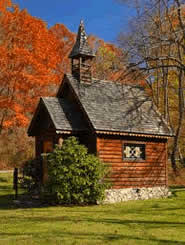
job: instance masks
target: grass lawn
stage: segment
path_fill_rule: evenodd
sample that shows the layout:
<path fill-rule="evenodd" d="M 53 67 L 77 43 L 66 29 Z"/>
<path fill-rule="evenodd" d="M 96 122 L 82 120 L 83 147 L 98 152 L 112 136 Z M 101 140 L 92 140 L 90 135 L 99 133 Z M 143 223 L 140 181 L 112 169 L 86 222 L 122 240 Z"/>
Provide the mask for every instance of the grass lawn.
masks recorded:
<path fill-rule="evenodd" d="M 26 208 L 16 208 L 13 204 L 14 193 L 12 189 L 12 180 L 10 174 L 0 173 L 0 245 L 61 245 L 65 244 L 82 245 L 97 244 L 133 245 L 137 244 L 144 245 L 154 245 L 158 244 L 163 245 L 185 245 L 185 189 L 176 187 L 173 198 L 141 201 L 131 201 L 113 205 L 103 205 L 79 207 L 58 207 Z"/>

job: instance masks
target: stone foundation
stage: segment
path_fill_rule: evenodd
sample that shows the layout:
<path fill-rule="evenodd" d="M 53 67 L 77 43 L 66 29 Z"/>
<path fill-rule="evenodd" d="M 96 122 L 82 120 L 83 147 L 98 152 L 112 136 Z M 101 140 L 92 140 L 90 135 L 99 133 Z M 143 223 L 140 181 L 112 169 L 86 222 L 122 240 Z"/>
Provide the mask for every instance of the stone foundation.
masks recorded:
<path fill-rule="evenodd" d="M 171 196 L 171 192 L 169 190 L 166 186 L 159 186 L 161 187 L 157 187 L 145 188 L 147 187 L 139 188 L 132 188 L 116 189 L 112 189 L 106 190 L 106 196 L 103 202 L 105 204 L 116 203 L 131 200 L 144 200 L 154 198 L 165 198 Z"/>

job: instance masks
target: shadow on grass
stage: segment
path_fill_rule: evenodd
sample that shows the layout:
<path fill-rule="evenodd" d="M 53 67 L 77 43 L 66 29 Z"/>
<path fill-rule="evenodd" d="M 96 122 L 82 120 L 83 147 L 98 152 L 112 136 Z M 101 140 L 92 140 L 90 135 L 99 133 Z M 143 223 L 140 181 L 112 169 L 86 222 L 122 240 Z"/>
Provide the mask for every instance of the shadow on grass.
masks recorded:
<path fill-rule="evenodd" d="M 39 208 L 48 207 L 49 205 L 41 202 L 40 200 L 34 200 L 28 195 L 24 194 L 20 194 L 19 193 L 17 201 L 15 198 L 15 196 L 14 194 L 11 194 L 7 195 L 1 195 L 0 198 L 0 210 L 16 209 L 21 208 L 25 208 L 23 209 L 30 208 Z"/>
<path fill-rule="evenodd" d="M 175 189 L 184 189 L 185 191 L 185 186 L 183 185 L 178 185 L 174 186 L 170 186 L 170 190 L 171 188 L 172 190 Z"/>
<path fill-rule="evenodd" d="M 0 195 L 0 210 L 4 209 L 8 210 L 9 209 L 15 209 L 22 208 L 26 209 L 33 208 L 38 208 L 57 207 L 70 208 L 87 207 L 98 206 L 95 204 L 84 204 L 80 205 L 74 204 L 64 204 L 59 205 L 49 202 L 48 202 L 45 200 L 40 199 L 36 199 L 32 198 L 30 194 L 26 193 L 22 194 L 19 194 L 17 199 L 15 198 L 15 194 L 12 194 Z M 2 188 L 2 189 L 6 190 L 10 190 L 9 188 L 3 187 Z M 95 212 L 102 212 L 100 211 L 92 211 Z M 67 211 L 70 212 L 71 212 L 71 210 Z M 78 211 L 73 211 L 76 212 Z"/>
<path fill-rule="evenodd" d="M 157 221 L 139 220 L 132 220 L 108 219 L 94 219 L 77 216 L 74 216 L 70 217 L 66 215 L 67 216 L 43 217 L 39 217 L 41 216 L 35 217 L 31 217 L 29 218 L 29 222 L 35 222 L 39 221 L 44 222 L 48 222 L 67 221 L 74 221 L 74 223 L 77 222 L 89 222 L 99 224 L 108 224 L 127 225 L 139 225 L 145 225 L 148 227 L 152 228 L 167 227 L 178 227 L 180 226 L 185 227 L 185 222 L 177 222 L 161 221 Z"/>
<path fill-rule="evenodd" d="M 8 186 L 0 186 L 0 190 L 5 190 L 10 191 L 10 187 Z"/>
<path fill-rule="evenodd" d="M 13 201 L 15 196 L 12 194 L 8 194 L 10 195 L 1 195 L 0 198 L 0 209 L 10 209 L 14 208 L 13 205 Z"/>
<path fill-rule="evenodd" d="M 112 241 L 116 242 L 124 240 L 131 240 L 147 242 L 157 242 L 157 244 L 161 244 L 181 245 L 185 245 L 185 242 L 181 241 L 165 239 L 157 239 L 157 238 L 153 236 L 141 237 L 133 235 L 125 235 L 112 233 L 104 234 L 106 233 L 96 232 L 77 232 L 79 233 L 73 232 L 69 232 L 61 231 L 60 233 L 52 231 L 53 234 L 51 234 L 50 238 L 54 240 L 55 240 L 55 238 L 69 239 L 73 238 L 73 240 L 79 240 L 83 242 L 83 240 L 87 240 L 87 239 L 96 241 L 97 240 L 101 241 L 103 245 L 103 243 Z M 19 233 L 8 233 L 2 232 L 0 235 L 3 239 L 3 236 L 8 237 L 14 237 L 17 239 L 21 238 L 21 236 L 28 236 L 28 240 L 29 238 L 30 237 L 37 239 L 46 239 L 44 238 L 49 236 L 48 232 L 39 232 L 35 233 L 31 232 L 24 232 L 23 234 Z"/>
<path fill-rule="evenodd" d="M 157 221 L 151 220 L 139 220 L 131 219 L 133 220 L 123 219 L 110 219 L 94 218 L 82 216 L 77 212 L 76 216 L 63 215 L 51 216 L 37 216 L 31 217 L 27 220 L 28 224 L 29 222 L 34 223 L 40 222 L 44 223 L 67 222 L 77 223 L 78 222 L 87 223 L 85 222 L 91 223 L 109 225 L 118 225 L 120 228 L 120 225 L 132 226 L 133 225 L 140 225 L 145 226 L 148 228 L 162 228 L 160 227 L 167 228 L 171 228 L 175 227 L 176 228 L 180 227 L 184 228 L 185 226 L 185 222 L 176 222 L 165 220 L 166 221 L 155 220 Z M 19 217 L 19 222 L 25 221 L 25 217 Z"/>
<path fill-rule="evenodd" d="M 145 225 L 150 228 L 158 228 L 162 226 L 163 227 L 175 227 L 180 226 L 184 227 L 185 226 L 185 222 L 174 222 L 164 221 L 160 221 L 138 220 L 127 220 L 111 219 L 104 219 L 100 220 L 95 220 L 92 222 L 99 222 L 109 224 L 127 225 L 134 224 L 138 224 Z"/>

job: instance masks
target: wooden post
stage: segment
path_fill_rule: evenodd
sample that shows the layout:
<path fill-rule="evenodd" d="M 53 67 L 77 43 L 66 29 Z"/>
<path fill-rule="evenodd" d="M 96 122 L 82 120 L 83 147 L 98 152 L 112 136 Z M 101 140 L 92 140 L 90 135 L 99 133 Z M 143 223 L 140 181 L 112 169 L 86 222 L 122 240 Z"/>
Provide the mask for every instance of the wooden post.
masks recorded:
<path fill-rule="evenodd" d="M 13 188 L 15 191 L 15 199 L 17 199 L 18 195 L 18 168 L 14 168 L 13 179 Z"/>
<path fill-rule="evenodd" d="M 48 172 L 47 159 L 46 155 L 43 154 L 43 158 L 42 165 L 43 176 L 42 183 L 45 184 L 48 180 Z M 45 154 L 52 152 L 53 150 L 53 143 L 52 139 L 47 139 L 49 140 L 45 140 L 43 143 L 43 153 L 47 153 Z"/>

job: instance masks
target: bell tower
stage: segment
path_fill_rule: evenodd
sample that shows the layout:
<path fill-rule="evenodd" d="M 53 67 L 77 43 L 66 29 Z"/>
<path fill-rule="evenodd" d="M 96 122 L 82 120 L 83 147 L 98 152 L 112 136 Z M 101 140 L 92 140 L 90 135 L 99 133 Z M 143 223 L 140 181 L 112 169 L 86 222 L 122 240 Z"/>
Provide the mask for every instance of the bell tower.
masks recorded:
<path fill-rule="evenodd" d="M 71 68 L 72 74 L 75 78 L 79 80 L 79 82 L 90 83 L 92 79 L 92 61 L 95 56 L 93 52 L 88 43 L 87 39 L 87 35 L 86 35 L 83 21 L 81 19 L 80 25 L 78 29 L 78 33 L 77 36 L 76 41 L 71 52 L 69 56 L 70 59 L 71 57 Z"/>

